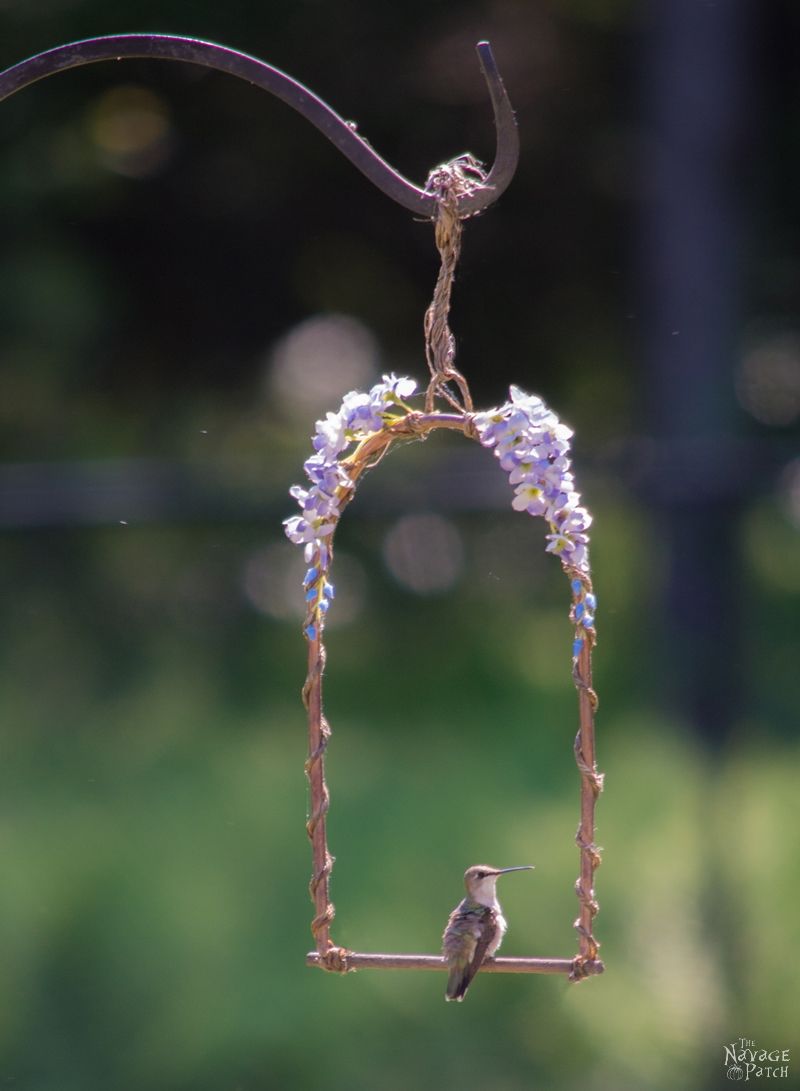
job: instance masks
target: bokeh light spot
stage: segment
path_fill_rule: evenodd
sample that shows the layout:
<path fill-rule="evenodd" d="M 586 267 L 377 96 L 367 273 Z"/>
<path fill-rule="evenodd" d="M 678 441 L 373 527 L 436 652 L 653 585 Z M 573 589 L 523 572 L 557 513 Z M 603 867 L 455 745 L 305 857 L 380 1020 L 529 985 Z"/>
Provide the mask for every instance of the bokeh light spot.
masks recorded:
<path fill-rule="evenodd" d="M 775 427 L 781 427 L 793 423 L 800 415 L 800 336 L 793 333 L 784 333 L 758 343 L 745 355 L 740 367 L 736 385 L 737 395 L 742 407 L 761 423 Z"/>
<path fill-rule="evenodd" d="M 376 338 L 364 324 L 350 316 L 334 313 L 315 315 L 298 324 L 276 343 L 270 355 L 267 378 L 269 391 L 291 415 L 304 419 L 323 416 L 327 411 L 335 411 L 343 395 L 351 389 L 363 389 L 369 387 L 377 375 L 380 361 L 379 347 Z"/>
<path fill-rule="evenodd" d="M 164 164 L 170 149 L 170 123 L 166 102 L 149 88 L 124 83 L 106 91 L 92 104 L 88 119 L 89 134 L 104 165 L 117 173 L 132 177 L 144 177 L 154 173 Z"/>
<path fill-rule="evenodd" d="M 461 535 L 452 522 L 433 514 L 413 514 L 400 518 L 386 535 L 383 548 L 385 563 L 396 580 L 405 587 L 421 595 L 446 591 L 456 583 L 462 572 L 464 563 L 464 551 Z"/>

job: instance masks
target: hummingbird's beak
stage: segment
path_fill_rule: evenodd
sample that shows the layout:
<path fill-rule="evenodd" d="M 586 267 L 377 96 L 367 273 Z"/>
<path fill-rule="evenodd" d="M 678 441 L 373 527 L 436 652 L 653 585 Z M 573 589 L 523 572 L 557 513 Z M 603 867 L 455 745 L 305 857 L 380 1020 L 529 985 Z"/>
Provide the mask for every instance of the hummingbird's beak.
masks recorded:
<path fill-rule="evenodd" d="M 521 866 L 510 867 L 502 869 L 498 869 L 497 874 L 503 874 L 516 871 L 527 870 L 534 870 L 535 866 L 531 865 L 523 865 Z"/>

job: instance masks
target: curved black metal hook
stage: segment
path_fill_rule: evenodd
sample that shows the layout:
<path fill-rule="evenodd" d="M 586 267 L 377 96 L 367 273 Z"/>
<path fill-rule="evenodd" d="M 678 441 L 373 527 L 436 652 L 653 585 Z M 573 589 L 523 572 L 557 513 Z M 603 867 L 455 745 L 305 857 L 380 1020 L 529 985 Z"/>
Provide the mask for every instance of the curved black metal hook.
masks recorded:
<path fill-rule="evenodd" d="M 36 55 L 0 73 L 0 101 L 34 82 L 60 71 L 90 63 L 132 57 L 180 60 L 224 71 L 271 92 L 309 120 L 364 174 L 383 192 L 405 208 L 427 217 L 435 217 L 436 196 L 413 184 L 388 164 L 354 128 L 309 89 L 282 71 L 250 55 L 206 41 L 179 36 L 148 34 L 127 34 L 94 38 L 63 45 Z M 494 163 L 483 185 L 458 199 L 459 216 L 463 218 L 477 214 L 493 203 L 508 186 L 516 169 L 519 152 L 519 142 L 515 118 L 488 41 L 477 44 L 479 60 L 492 102 L 496 129 L 496 153 Z"/>

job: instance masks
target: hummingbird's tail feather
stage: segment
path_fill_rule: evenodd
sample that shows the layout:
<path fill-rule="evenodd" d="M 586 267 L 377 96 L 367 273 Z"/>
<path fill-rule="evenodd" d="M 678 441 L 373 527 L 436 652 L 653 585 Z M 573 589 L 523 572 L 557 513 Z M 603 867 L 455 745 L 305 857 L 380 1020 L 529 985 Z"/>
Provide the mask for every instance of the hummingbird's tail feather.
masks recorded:
<path fill-rule="evenodd" d="M 446 989 L 445 998 L 448 1001 L 463 1001 L 466 990 L 469 982 L 465 980 L 464 970 L 454 968 L 449 975 Z"/>
<path fill-rule="evenodd" d="M 450 971 L 447 983 L 445 997 L 447 1001 L 462 1001 L 477 970 L 477 966 L 473 962 L 453 966 Z"/>

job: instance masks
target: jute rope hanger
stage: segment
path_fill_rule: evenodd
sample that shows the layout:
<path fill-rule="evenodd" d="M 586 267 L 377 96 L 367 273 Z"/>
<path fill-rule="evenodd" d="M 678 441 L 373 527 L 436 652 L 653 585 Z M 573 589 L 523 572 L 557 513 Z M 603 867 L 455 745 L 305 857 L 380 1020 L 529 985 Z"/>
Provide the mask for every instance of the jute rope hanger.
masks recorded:
<path fill-rule="evenodd" d="M 460 249 L 461 223 L 457 208 L 460 194 L 486 181 L 479 164 L 470 157 L 462 157 L 433 171 L 428 185 L 437 195 L 436 242 L 442 261 L 432 301 L 424 321 L 426 356 L 430 374 L 423 413 L 409 413 L 363 441 L 344 465 L 349 482 L 338 497 L 336 522 L 353 495 L 359 478 L 368 469 L 376 465 L 396 439 L 423 438 L 438 428 L 460 431 L 469 438 L 477 438 L 472 401 L 467 382 L 455 366 L 455 342 L 448 323 L 451 289 Z M 326 653 L 322 637 L 322 618 L 312 602 L 307 613 L 308 673 L 302 695 L 308 713 L 309 747 L 306 771 L 310 787 L 310 811 L 306 829 L 312 846 L 313 872 L 309 890 L 316 910 L 311 926 L 317 948 L 306 956 L 306 963 L 338 974 L 361 969 L 447 970 L 447 964 L 441 955 L 355 952 L 336 945 L 330 937 L 335 910 L 330 898 L 330 877 L 334 861 L 327 844 L 326 820 L 331 802 L 323 763 L 332 732 L 323 711 L 322 684 Z M 599 908 L 594 893 L 594 874 L 600 862 L 600 851 L 595 842 L 595 805 L 604 782 L 596 767 L 594 721 L 597 699 L 591 680 L 591 653 L 596 639 L 593 623 L 576 642 L 572 673 L 579 699 L 579 728 L 573 747 L 581 781 L 580 821 L 575 839 L 580 851 L 580 872 L 575 887 L 580 912 L 574 926 L 579 936 L 579 951 L 573 958 L 521 958 L 497 957 L 485 960 L 480 972 L 565 974 L 574 982 L 604 971 L 592 925 Z M 579 625 L 586 600 L 593 599 L 589 572 L 566 566 L 573 590 L 572 620 Z M 452 412 L 439 412 L 434 408 L 437 397 L 447 401 Z M 329 566 L 332 549 L 330 538 L 326 547 Z"/>

